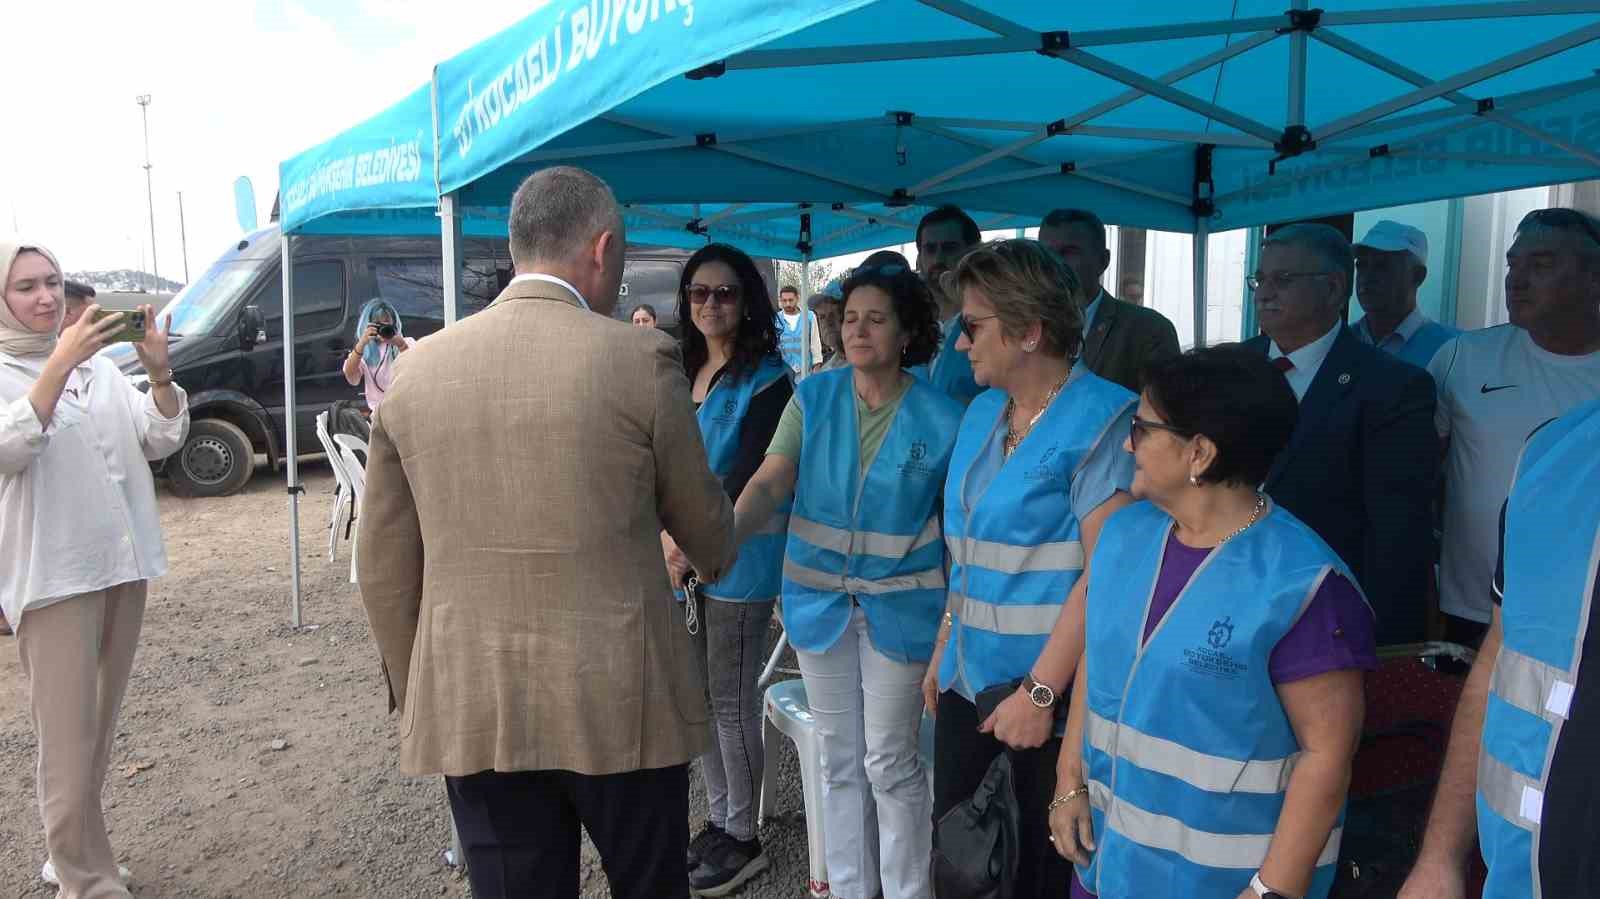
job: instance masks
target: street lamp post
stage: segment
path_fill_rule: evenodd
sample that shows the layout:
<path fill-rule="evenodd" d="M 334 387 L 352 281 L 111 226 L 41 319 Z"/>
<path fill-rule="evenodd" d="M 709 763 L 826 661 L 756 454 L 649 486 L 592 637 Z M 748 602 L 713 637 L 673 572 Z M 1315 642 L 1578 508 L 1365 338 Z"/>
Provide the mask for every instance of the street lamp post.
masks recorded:
<path fill-rule="evenodd" d="M 141 115 L 143 122 L 145 158 L 144 167 L 147 180 L 147 204 L 149 219 L 151 243 L 152 294 L 158 294 L 160 285 L 158 264 L 156 254 L 156 232 L 154 216 L 152 166 L 150 160 L 148 133 L 148 107 L 151 101 L 151 94 L 141 94 L 135 100 L 141 108 Z"/>

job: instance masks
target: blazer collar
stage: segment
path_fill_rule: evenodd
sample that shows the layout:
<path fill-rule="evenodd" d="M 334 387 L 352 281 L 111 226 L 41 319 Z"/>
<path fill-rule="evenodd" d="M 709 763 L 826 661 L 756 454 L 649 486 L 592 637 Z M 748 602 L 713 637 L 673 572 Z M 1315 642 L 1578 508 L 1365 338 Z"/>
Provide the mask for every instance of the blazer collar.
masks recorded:
<path fill-rule="evenodd" d="M 1106 341 L 1120 312 L 1121 302 L 1107 292 L 1102 291 L 1100 305 L 1097 309 L 1095 319 L 1084 339 L 1083 358 L 1091 367 L 1098 363 Z"/>
<path fill-rule="evenodd" d="M 1299 422 L 1287 447 L 1280 453 L 1269 474 L 1267 481 L 1269 488 L 1283 472 L 1292 458 L 1316 433 L 1321 431 L 1332 417 L 1332 410 L 1355 388 L 1360 376 L 1360 358 L 1362 346 L 1356 336 L 1346 327 L 1341 327 L 1334 342 L 1301 402 Z M 1262 350 L 1264 354 L 1270 352 L 1270 341 L 1263 341 Z"/>
<path fill-rule="evenodd" d="M 515 280 L 504 289 L 491 305 L 496 306 L 512 300 L 526 299 L 552 300 L 581 309 L 587 307 L 577 293 L 566 285 L 540 279 L 525 278 Z"/>

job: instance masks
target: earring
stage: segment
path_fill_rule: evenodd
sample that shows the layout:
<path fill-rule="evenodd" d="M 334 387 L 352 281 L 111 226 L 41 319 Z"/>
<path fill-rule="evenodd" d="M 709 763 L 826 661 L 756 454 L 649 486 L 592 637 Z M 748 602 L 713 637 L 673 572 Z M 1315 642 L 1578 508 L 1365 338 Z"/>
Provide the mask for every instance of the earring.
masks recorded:
<path fill-rule="evenodd" d="M 1193 474 L 1189 474 L 1189 483 L 1193 486 L 1200 487 L 1200 482 L 1197 476 Z"/>
<path fill-rule="evenodd" d="M 1033 352 L 1037 349 L 1037 344 L 1031 341 L 1024 344 L 1023 348 L 1025 352 Z"/>

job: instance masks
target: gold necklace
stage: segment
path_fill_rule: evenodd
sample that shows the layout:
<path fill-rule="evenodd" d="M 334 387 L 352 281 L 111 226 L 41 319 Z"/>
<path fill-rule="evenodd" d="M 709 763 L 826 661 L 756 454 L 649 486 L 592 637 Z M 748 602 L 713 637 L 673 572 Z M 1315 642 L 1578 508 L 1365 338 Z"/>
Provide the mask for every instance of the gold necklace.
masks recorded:
<path fill-rule="evenodd" d="M 1265 496 L 1258 492 L 1256 495 L 1256 501 L 1255 506 L 1249 518 L 1246 523 L 1218 542 L 1218 547 L 1241 534 L 1256 522 L 1264 509 L 1265 503 Z"/>
<path fill-rule="evenodd" d="M 1069 365 L 1068 375 L 1064 377 L 1047 393 L 1039 410 L 1030 420 L 1024 430 L 1020 433 L 1015 429 L 1014 420 L 1016 405 L 1014 397 L 1010 398 L 1006 407 L 1007 433 L 1003 445 L 1003 455 L 1009 457 L 1040 419 L 1070 378 L 1071 370 Z"/>

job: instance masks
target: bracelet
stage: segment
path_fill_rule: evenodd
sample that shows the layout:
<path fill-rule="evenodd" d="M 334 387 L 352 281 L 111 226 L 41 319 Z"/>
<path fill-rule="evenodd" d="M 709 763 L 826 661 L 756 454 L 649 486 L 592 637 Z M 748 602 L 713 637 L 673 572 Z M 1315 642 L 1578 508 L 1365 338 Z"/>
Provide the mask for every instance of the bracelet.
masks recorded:
<path fill-rule="evenodd" d="M 1068 791 L 1067 793 L 1054 797 L 1047 807 L 1047 814 L 1075 799 L 1088 793 L 1088 789 L 1087 785 L 1083 785 Z"/>
<path fill-rule="evenodd" d="M 158 378 L 155 373 L 147 372 L 147 379 L 149 384 L 154 387 L 170 385 L 174 382 L 174 373 L 173 369 L 169 368 L 163 372 L 161 377 Z"/>
<path fill-rule="evenodd" d="M 953 628 L 953 612 L 948 610 L 944 612 L 943 621 L 944 626 Z"/>

